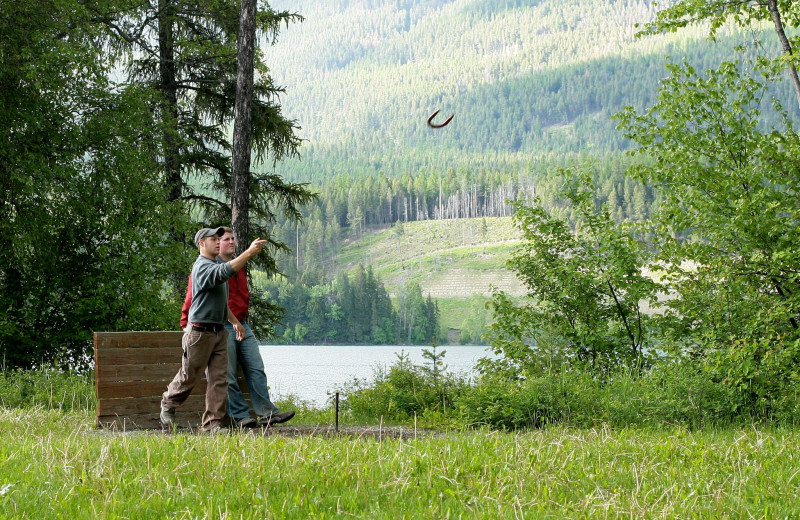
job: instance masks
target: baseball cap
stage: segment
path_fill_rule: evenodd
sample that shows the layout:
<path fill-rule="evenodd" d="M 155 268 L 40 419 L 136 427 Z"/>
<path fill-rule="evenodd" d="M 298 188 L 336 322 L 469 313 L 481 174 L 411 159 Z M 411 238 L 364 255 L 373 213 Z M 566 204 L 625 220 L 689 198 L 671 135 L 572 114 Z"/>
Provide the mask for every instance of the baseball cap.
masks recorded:
<path fill-rule="evenodd" d="M 194 241 L 197 246 L 200 240 L 214 235 L 220 236 L 224 235 L 225 231 L 223 227 L 219 227 L 217 228 L 202 228 L 195 234 Z"/>

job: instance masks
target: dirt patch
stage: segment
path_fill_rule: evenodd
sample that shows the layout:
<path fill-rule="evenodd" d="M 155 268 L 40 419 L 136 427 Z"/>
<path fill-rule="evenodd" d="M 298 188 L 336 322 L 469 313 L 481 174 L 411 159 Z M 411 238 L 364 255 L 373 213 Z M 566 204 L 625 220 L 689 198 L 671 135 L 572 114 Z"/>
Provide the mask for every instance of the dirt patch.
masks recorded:
<path fill-rule="evenodd" d="M 338 431 L 333 425 L 315 426 L 293 426 L 286 425 L 261 428 L 225 429 L 221 435 L 242 435 L 295 437 L 306 436 L 339 437 L 386 439 L 411 439 L 438 435 L 437 431 L 426 429 L 417 429 L 400 426 L 355 426 L 339 427 Z M 196 429 L 184 428 L 178 428 L 173 432 L 155 429 L 117 430 L 102 428 L 97 428 L 94 433 L 103 436 L 129 436 L 152 435 L 194 434 L 205 435 Z"/>
<path fill-rule="evenodd" d="M 273 435 L 288 436 L 334 436 L 367 437 L 379 439 L 385 438 L 398 439 L 407 439 L 435 435 L 435 431 L 431 430 L 415 429 L 399 426 L 357 426 L 339 427 L 338 431 L 332 426 L 281 426 L 268 428 L 251 430 L 256 434 L 267 436 Z"/>

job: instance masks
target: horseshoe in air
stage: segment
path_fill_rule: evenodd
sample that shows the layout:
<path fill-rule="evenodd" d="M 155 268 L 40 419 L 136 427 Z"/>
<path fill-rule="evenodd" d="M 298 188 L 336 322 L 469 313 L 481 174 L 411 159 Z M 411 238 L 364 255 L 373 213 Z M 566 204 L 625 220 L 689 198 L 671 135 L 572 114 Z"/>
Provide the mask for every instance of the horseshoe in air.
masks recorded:
<path fill-rule="evenodd" d="M 441 128 L 447 125 L 453 120 L 454 114 L 451 114 L 444 122 L 440 124 L 436 124 L 431 121 L 435 118 L 440 111 L 441 110 L 437 110 L 428 118 L 427 123 L 430 127 L 435 128 Z"/>

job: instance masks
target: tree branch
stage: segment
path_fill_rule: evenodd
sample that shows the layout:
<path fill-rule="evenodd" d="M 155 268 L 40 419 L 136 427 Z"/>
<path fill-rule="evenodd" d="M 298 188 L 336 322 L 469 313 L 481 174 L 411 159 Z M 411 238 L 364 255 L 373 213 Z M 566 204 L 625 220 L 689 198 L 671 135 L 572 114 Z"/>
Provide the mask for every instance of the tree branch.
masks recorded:
<path fill-rule="evenodd" d="M 789 56 L 793 55 L 791 44 L 786 36 L 777 3 L 777 0 L 767 0 L 767 5 L 775 25 L 776 31 L 783 47 L 785 54 Z M 798 99 L 798 103 L 800 106 L 800 78 L 798 77 L 798 73 L 794 65 L 790 61 L 789 63 L 787 71 L 793 84 Z"/>

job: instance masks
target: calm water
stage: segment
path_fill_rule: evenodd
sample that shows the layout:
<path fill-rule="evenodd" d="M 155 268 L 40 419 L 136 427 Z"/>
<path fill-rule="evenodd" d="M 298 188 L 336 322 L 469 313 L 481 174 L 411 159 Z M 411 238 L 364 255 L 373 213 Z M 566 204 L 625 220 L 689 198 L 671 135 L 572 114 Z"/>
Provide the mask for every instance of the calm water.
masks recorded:
<path fill-rule="evenodd" d="M 344 384 L 356 378 L 372 381 L 376 368 L 389 369 L 397 360 L 396 353 L 405 352 L 413 364 L 424 365 L 429 362 L 422 356 L 422 351 L 431 346 L 315 346 L 261 345 L 261 351 L 273 401 L 292 394 L 317 406 L 322 406 L 328 401 L 328 395 L 343 390 Z M 474 375 L 474 366 L 480 357 L 492 357 L 486 346 L 437 346 L 437 352 L 446 351 L 443 361 L 447 372 Z"/>

